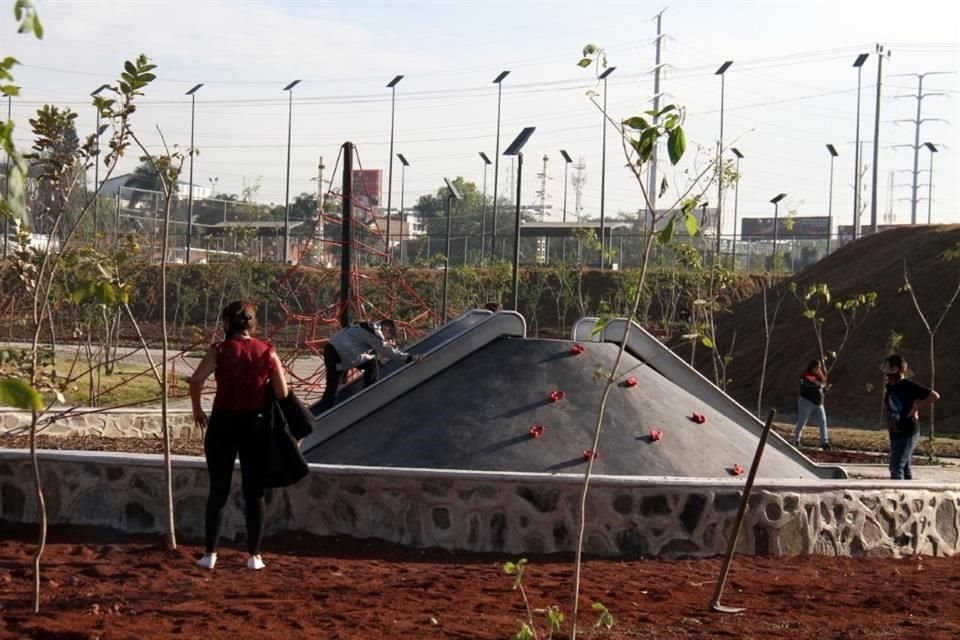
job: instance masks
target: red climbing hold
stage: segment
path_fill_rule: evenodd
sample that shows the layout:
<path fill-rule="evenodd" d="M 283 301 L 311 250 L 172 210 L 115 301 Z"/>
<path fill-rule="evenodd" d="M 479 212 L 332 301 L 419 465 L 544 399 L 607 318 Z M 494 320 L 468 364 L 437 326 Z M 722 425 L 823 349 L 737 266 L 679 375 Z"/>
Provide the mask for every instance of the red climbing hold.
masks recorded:
<path fill-rule="evenodd" d="M 566 396 L 565 392 L 557 390 L 550 392 L 549 397 L 551 401 L 555 403 L 563 400 Z"/>
<path fill-rule="evenodd" d="M 638 383 L 637 379 L 632 376 L 627 378 L 624 382 L 624 386 L 628 388 L 635 387 Z"/>
<path fill-rule="evenodd" d="M 529 436 L 533 438 L 537 438 L 542 436 L 545 431 L 545 427 L 541 425 L 532 425 L 528 431 Z"/>
<path fill-rule="evenodd" d="M 663 432 L 654 428 L 650 433 L 650 438 L 653 442 L 660 441 L 663 437 Z"/>
<path fill-rule="evenodd" d="M 588 461 L 592 459 L 596 460 L 599 456 L 599 453 L 595 451 L 587 449 L 583 451 L 583 458 Z"/>
<path fill-rule="evenodd" d="M 583 346 L 577 343 L 575 343 L 570 350 L 570 354 L 574 356 L 582 354 L 585 350 Z"/>
<path fill-rule="evenodd" d="M 693 422 L 697 424 L 702 424 L 706 422 L 706 417 L 702 414 L 695 412 L 689 417 Z"/>
<path fill-rule="evenodd" d="M 745 471 L 743 467 L 739 464 L 735 464 L 731 470 L 732 475 L 742 475 Z"/>

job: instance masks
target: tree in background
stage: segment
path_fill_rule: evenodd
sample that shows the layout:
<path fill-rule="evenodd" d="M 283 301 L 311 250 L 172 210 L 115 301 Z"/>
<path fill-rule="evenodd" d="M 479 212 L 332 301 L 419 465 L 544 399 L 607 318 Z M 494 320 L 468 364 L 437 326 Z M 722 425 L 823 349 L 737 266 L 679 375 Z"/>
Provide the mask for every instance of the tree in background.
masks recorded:
<path fill-rule="evenodd" d="M 451 213 L 451 237 L 455 239 L 458 248 L 451 251 L 451 263 L 460 263 L 459 258 L 465 254 L 463 248 L 464 238 L 467 238 L 467 261 L 478 261 L 481 249 L 480 239 L 483 226 L 484 196 L 476 184 L 459 176 L 452 181 L 463 197 L 461 201 L 455 203 Z M 412 208 L 422 221 L 427 235 L 431 240 L 429 250 L 426 246 L 422 249 L 431 253 L 442 253 L 444 246 L 442 241 L 446 236 L 446 204 L 449 193 L 447 187 L 442 187 L 434 194 L 423 195 Z M 515 217 L 512 202 L 502 198 L 498 204 L 497 228 L 498 238 L 513 234 Z M 489 255 L 489 239 L 492 232 L 492 199 L 488 194 L 487 199 L 486 241 L 487 251 Z"/>

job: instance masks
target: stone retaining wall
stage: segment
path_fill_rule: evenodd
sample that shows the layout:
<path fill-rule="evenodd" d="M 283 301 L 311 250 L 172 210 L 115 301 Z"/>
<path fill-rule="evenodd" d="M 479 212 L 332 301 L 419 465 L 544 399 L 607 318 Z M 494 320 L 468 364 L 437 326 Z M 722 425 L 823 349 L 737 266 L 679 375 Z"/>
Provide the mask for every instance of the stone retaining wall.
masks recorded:
<path fill-rule="evenodd" d="M 270 492 L 267 501 L 267 533 L 294 530 L 319 535 L 343 534 L 359 538 L 375 537 L 409 546 L 515 554 L 572 551 L 576 537 L 580 479 L 575 476 L 386 469 L 312 465 L 311 475 L 293 488 Z M 841 555 L 898 556 L 916 554 L 947 556 L 960 552 L 960 488 L 955 486 L 855 481 L 764 481 L 754 488 L 739 547 L 741 553 L 780 555 Z M 666 479 L 655 481 L 605 477 L 593 479 L 587 511 L 586 552 L 603 555 L 709 556 L 724 553 L 738 505 L 741 481 Z M 160 532 L 164 519 L 163 476 L 160 456 L 77 452 L 44 452 L 40 460 L 50 522 L 111 527 L 133 533 Z M 203 461 L 194 458 L 174 457 L 175 516 L 180 536 L 201 539 L 207 480 Z M 0 451 L 0 519 L 30 523 L 38 519 L 29 460 L 23 451 Z M 235 540 L 243 536 L 243 519 L 238 477 L 224 520 L 224 535 Z"/>
<path fill-rule="evenodd" d="M 65 414 L 41 428 L 40 433 L 53 436 L 70 435 L 146 438 L 159 438 L 161 433 L 161 411 L 157 409 L 139 409 L 112 409 L 108 410 L 84 409 Z M 199 438 L 199 432 L 194 425 L 191 411 L 179 408 L 168 410 L 168 419 L 174 438 L 181 439 Z M 0 409 L 0 436 L 10 433 L 17 434 L 30 426 L 31 414 L 20 411 Z"/>

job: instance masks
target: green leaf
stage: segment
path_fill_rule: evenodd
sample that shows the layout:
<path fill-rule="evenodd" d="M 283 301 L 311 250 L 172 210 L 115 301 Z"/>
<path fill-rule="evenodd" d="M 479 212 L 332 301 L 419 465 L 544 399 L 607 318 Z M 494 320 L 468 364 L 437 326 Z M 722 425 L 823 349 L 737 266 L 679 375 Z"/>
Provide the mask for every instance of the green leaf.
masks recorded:
<path fill-rule="evenodd" d="M 595 54 L 598 50 L 597 45 L 593 44 L 586 44 L 583 49 L 583 57 L 589 56 Z"/>
<path fill-rule="evenodd" d="M 9 96 L 16 97 L 20 95 L 20 89 L 18 86 L 10 85 L 5 85 L 0 88 L 0 93 L 4 96 Z"/>
<path fill-rule="evenodd" d="M 533 631 L 529 625 L 525 623 L 521 623 L 521 626 L 519 631 L 511 637 L 511 640 L 536 640 L 536 637 Z"/>
<path fill-rule="evenodd" d="M 803 317 L 807 319 L 814 319 L 816 316 L 816 311 L 812 309 L 808 309 L 803 312 Z"/>
<path fill-rule="evenodd" d="M 672 217 L 666 225 L 657 233 L 657 240 L 660 245 L 665 245 L 670 243 L 674 235 L 676 223 L 676 218 Z"/>
<path fill-rule="evenodd" d="M 699 225 L 695 215 L 691 212 L 686 214 L 684 222 L 685 226 L 688 236 L 692 238 L 696 236 L 699 230 Z"/>
<path fill-rule="evenodd" d="M 705 347 L 711 349 L 714 347 L 714 342 L 710 337 L 706 336 L 701 336 L 701 344 Z"/>
<path fill-rule="evenodd" d="M 638 116 L 634 116 L 624 120 L 623 125 L 628 128 L 642 131 L 651 127 L 645 118 Z"/>
<path fill-rule="evenodd" d="M 126 61 L 124 64 L 124 71 L 134 77 L 137 73 L 137 69 L 135 65 L 130 61 Z"/>
<path fill-rule="evenodd" d="M 33 21 L 33 30 L 35 38 L 39 39 L 43 39 L 44 31 L 42 25 L 38 17 L 34 16 Z"/>
<path fill-rule="evenodd" d="M 668 151 L 671 164 L 676 165 L 680 160 L 684 154 L 686 146 L 685 134 L 681 127 L 676 127 L 670 131 L 668 139 Z"/>
<path fill-rule="evenodd" d="M 584 68 L 592 64 L 592 60 L 589 58 L 583 58 L 577 63 L 579 67 Z"/>
<path fill-rule="evenodd" d="M 7 378 L 0 381 L 0 404 L 2 404 L 24 410 L 42 411 L 43 407 L 42 399 L 40 395 L 34 388 L 24 381 L 16 378 Z"/>
<path fill-rule="evenodd" d="M 116 294 L 113 286 L 108 282 L 101 281 L 96 284 L 96 296 L 98 303 L 110 306 L 114 305 L 116 301 Z"/>
<path fill-rule="evenodd" d="M 517 570 L 517 565 L 514 563 L 509 561 L 504 563 L 503 568 L 504 573 L 508 575 L 513 575 Z"/>
<path fill-rule="evenodd" d="M 665 194 L 669 185 L 666 176 L 662 177 L 658 198 L 662 198 Z"/>

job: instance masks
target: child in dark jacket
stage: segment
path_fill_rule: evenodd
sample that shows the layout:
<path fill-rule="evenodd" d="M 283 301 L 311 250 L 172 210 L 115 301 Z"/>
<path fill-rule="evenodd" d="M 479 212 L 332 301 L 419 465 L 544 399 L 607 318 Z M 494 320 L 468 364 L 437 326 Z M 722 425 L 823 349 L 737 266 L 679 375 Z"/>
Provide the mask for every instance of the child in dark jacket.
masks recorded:
<path fill-rule="evenodd" d="M 830 447 L 824 403 L 824 395 L 829 386 L 826 381 L 826 375 L 819 360 L 812 360 L 800 376 L 800 392 L 798 400 L 798 407 L 797 422 L 794 430 L 793 439 L 794 446 L 799 447 L 802 432 L 811 416 L 816 416 L 820 431 L 820 444 L 822 448 L 829 449 Z"/>

